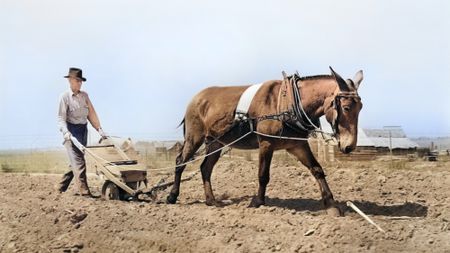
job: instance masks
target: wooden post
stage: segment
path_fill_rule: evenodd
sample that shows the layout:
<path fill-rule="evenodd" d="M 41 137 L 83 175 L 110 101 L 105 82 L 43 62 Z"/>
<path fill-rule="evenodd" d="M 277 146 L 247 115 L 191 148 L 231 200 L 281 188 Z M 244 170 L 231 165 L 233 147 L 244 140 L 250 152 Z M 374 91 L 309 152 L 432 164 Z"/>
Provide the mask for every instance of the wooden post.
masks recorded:
<path fill-rule="evenodd" d="M 334 145 L 330 144 L 328 147 L 330 158 L 330 162 L 334 162 L 335 160 Z"/>
<path fill-rule="evenodd" d="M 393 167 L 393 160 L 392 145 L 392 139 L 391 132 L 389 129 L 389 142 L 390 156 L 391 166 L 391 170 Z"/>

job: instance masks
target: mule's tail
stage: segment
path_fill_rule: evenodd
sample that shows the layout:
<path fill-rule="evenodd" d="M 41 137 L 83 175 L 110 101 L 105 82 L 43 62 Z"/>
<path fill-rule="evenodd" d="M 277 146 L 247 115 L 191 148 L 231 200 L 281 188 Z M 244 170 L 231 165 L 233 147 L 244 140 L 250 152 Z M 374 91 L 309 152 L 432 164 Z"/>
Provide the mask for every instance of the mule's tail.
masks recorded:
<path fill-rule="evenodd" d="M 183 125 L 183 135 L 185 138 L 186 129 L 185 122 L 185 118 L 183 118 L 183 119 L 177 127 L 178 128 Z"/>
<path fill-rule="evenodd" d="M 178 154 L 176 158 L 176 163 L 177 165 L 182 163 L 183 162 L 182 159 L 183 150 L 185 146 L 186 141 L 185 136 L 186 131 L 185 118 L 183 118 L 183 119 L 177 127 L 178 129 L 181 126 L 183 126 L 183 134 L 184 140 L 181 146 L 180 148 L 179 146 Z"/>

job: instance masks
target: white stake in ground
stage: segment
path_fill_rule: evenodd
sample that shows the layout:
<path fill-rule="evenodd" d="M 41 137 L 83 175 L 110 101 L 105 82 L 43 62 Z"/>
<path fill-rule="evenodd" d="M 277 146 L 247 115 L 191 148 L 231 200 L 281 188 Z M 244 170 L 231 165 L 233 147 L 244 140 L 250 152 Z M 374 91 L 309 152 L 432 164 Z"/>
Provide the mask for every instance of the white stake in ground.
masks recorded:
<path fill-rule="evenodd" d="M 385 231 L 372 220 L 350 201 L 348 201 L 345 203 L 359 214 L 371 224 L 375 226 L 378 230 L 384 233 L 386 233 Z"/>

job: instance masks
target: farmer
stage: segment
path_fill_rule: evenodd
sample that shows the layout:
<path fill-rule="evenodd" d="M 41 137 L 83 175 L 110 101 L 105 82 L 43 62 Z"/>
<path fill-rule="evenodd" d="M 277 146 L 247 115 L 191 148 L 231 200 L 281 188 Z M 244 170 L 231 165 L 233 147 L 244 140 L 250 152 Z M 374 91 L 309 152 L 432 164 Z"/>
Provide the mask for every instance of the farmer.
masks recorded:
<path fill-rule="evenodd" d="M 83 153 L 77 149 L 77 147 L 71 143 L 70 136 L 75 137 L 82 145 L 86 146 L 87 142 L 87 120 L 98 132 L 103 139 L 107 137 L 101 127 L 99 119 L 91 102 L 87 93 L 80 90 L 82 82 L 87 80 L 82 75 L 82 70 L 77 68 L 70 68 L 68 75 L 63 77 L 68 79 L 71 89 L 61 94 L 59 102 L 58 113 L 58 126 L 64 137 L 64 145 L 68 154 L 70 162 L 70 171 L 64 174 L 56 189 L 60 192 L 65 192 L 69 186 L 71 181 L 75 176 L 75 182 L 81 196 L 92 196 L 88 187 L 86 173 L 86 162 Z"/>

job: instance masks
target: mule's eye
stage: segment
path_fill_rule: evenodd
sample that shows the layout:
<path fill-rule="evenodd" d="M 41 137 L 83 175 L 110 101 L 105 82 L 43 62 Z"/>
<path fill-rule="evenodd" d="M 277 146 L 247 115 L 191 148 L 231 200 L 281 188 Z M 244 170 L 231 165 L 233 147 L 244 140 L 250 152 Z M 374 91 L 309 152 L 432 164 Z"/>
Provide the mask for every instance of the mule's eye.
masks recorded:
<path fill-rule="evenodd" d="M 346 112 L 349 112 L 350 110 L 350 106 L 343 106 L 343 110 Z"/>

